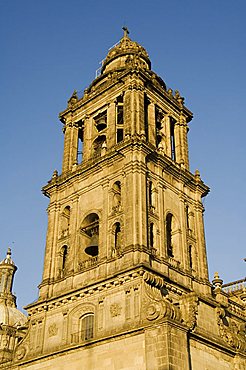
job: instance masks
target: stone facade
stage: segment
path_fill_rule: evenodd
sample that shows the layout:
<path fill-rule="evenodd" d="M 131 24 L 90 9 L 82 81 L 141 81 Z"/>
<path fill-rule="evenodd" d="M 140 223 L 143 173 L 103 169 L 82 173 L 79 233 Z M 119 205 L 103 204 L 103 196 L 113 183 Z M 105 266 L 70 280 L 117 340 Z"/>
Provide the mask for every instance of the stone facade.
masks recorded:
<path fill-rule="evenodd" d="M 199 170 L 193 175 L 189 169 L 187 133 L 192 116 L 179 92 L 167 89 L 164 81 L 151 70 L 151 62 L 145 49 L 130 39 L 126 28 L 122 39 L 108 54 L 102 65 L 101 73 L 81 96 L 74 92 L 60 118 L 64 126 L 64 151 L 62 172 L 59 176 L 56 170 L 51 179 L 43 189 L 44 194 L 50 198 L 44 268 L 37 301 L 27 306 L 28 320 L 25 336 L 16 345 L 11 359 L 0 366 L 4 369 L 92 369 L 202 370 L 245 369 L 245 294 L 241 285 L 233 293 L 224 288 L 218 275 L 209 283 L 204 231 L 202 198 L 210 191 L 200 178 Z"/>

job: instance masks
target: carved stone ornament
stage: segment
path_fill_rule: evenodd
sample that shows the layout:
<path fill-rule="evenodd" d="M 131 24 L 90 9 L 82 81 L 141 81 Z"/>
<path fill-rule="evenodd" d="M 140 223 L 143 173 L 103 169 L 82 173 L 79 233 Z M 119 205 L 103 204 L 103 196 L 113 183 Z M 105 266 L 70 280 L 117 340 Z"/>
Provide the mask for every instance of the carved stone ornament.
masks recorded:
<path fill-rule="evenodd" d="M 48 329 L 48 333 L 49 337 L 51 337 L 57 335 L 58 331 L 57 325 L 54 323 L 50 325 Z"/>
<path fill-rule="evenodd" d="M 25 357 L 27 350 L 24 346 L 17 348 L 16 353 L 16 358 L 17 360 L 21 360 Z"/>
<path fill-rule="evenodd" d="M 116 303 L 115 303 L 111 305 L 110 308 L 111 317 L 116 317 L 120 315 L 121 313 L 122 308 L 120 304 Z"/>
<path fill-rule="evenodd" d="M 197 322 L 198 307 L 199 301 L 197 296 L 194 292 L 189 294 L 185 295 L 180 302 L 180 304 L 182 315 L 182 319 L 183 321 L 188 327 L 191 331 L 195 329 Z"/>
<path fill-rule="evenodd" d="M 245 323 L 241 323 L 237 322 L 229 317 L 224 309 L 220 307 L 219 306 L 216 310 L 217 316 L 217 321 L 219 328 L 219 332 L 222 339 L 235 349 L 244 352 L 246 352 L 245 330 Z"/>
<path fill-rule="evenodd" d="M 179 306 L 173 304 L 171 300 L 165 296 L 164 292 L 167 294 L 165 290 L 164 283 L 163 279 L 148 272 L 144 272 L 143 278 L 146 283 L 144 286 L 145 297 L 144 302 L 145 307 L 144 312 L 146 312 L 146 316 L 147 320 L 154 320 L 159 317 L 171 319 L 175 319 L 181 322 L 181 314 Z"/>

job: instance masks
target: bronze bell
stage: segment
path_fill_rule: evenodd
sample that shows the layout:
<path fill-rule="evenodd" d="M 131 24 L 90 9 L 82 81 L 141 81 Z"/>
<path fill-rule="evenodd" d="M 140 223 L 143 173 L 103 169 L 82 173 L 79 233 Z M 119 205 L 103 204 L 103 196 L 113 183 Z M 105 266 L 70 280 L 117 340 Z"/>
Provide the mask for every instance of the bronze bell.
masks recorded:
<path fill-rule="evenodd" d="M 99 132 L 100 131 L 101 131 L 107 127 L 106 118 L 105 116 L 101 116 L 97 122 L 96 121 L 96 126 Z"/>
<path fill-rule="evenodd" d="M 85 253 L 93 257 L 97 256 L 98 254 L 98 236 L 97 234 L 93 234 L 91 237 L 91 239 L 89 244 L 85 249 Z"/>

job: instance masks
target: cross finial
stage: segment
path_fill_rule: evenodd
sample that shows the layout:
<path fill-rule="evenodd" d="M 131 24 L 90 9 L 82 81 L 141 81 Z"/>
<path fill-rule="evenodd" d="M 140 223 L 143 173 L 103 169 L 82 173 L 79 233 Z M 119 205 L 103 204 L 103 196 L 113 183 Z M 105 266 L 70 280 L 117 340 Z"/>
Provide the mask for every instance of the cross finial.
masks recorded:
<path fill-rule="evenodd" d="M 124 37 L 127 37 L 129 33 L 129 31 L 127 27 L 126 26 L 122 27 L 122 28 L 124 32 Z"/>

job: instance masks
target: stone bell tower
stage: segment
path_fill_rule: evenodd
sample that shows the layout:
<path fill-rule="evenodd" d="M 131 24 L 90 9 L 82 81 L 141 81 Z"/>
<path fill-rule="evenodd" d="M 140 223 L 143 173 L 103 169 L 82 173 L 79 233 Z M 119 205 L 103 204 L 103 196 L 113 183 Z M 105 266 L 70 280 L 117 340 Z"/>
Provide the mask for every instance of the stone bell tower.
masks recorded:
<path fill-rule="evenodd" d="M 129 38 L 128 30 L 124 27 L 124 35 L 118 44 L 110 50 L 103 63 L 100 74 L 84 92 L 82 97 L 75 91 L 69 100 L 67 107 L 59 116 L 63 125 L 64 139 L 64 150 L 62 172 L 59 176 L 56 170 L 51 179 L 43 189 L 44 194 L 50 198 L 48 210 L 48 225 L 43 276 L 37 301 L 27 306 L 30 325 L 27 335 L 16 350 L 16 366 L 37 369 L 38 363 L 46 361 L 46 369 L 62 369 L 63 363 L 68 363 L 71 369 L 101 369 L 191 369 L 190 364 L 203 353 L 202 344 L 208 340 L 201 334 L 205 324 L 200 318 L 200 345 L 196 347 L 193 332 L 198 324 L 198 309 L 217 326 L 211 285 L 208 280 L 208 272 L 204 234 L 202 197 L 210 190 L 202 181 L 198 171 L 193 175 L 189 169 L 187 133 L 192 116 L 179 92 L 167 88 L 164 81 L 152 71 L 149 56 L 143 47 Z M 218 339 L 217 329 L 212 334 Z"/>

